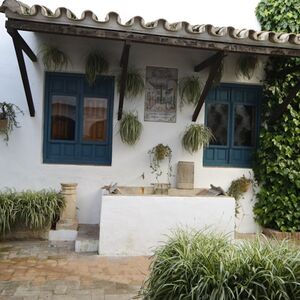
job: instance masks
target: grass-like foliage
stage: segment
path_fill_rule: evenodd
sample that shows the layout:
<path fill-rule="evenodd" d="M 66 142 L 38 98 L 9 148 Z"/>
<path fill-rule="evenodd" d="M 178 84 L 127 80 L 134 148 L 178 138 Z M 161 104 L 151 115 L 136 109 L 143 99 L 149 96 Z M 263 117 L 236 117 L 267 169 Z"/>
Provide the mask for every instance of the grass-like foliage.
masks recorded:
<path fill-rule="evenodd" d="M 43 45 L 41 50 L 43 63 L 46 69 L 46 70 L 53 71 L 61 70 L 66 69 L 69 63 L 69 59 L 67 55 L 61 50 L 54 46 L 47 45 Z"/>
<path fill-rule="evenodd" d="M 138 120 L 138 116 L 135 114 L 131 112 L 126 112 L 128 113 L 124 113 L 120 122 L 120 128 L 119 130 L 122 142 L 127 144 L 130 145 L 134 145 L 139 139 L 141 135 L 142 129 L 142 125 L 140 121 Z"/>
<path fill-rule="evenodd" d="M 219 236 L 207 235 L 198 232 L 179 230 L 171 237 L 167 243 L 156 250 L 150 269 L 150 274 L 140 291 L 140 296 L 148 300 L 177 299 L 190 300 L 194 299 L 213 300 L 260 300 L 291 299 L 295 300 L 300 299 L 300 251 L 285 242 L 270 242 L 264 239 L 234 244 L 230 243 L 225 237 Z"/>
<path fill-rule="evenodd" d="M 143 77 L 141 73 L 138 70 L 134 69 L 129 69 L 127 73 L 126 83 L 125 90 L 125 96 L 130 99 L 134 98 L 142 94 L 144 90 L 145 86 Z M 121 79 L 122 77 L 120 73 L 117 79 L 117 87 L 119 92 L 120 92 L 121 84 Z"/>
<path fill-rule="evenodd" d="M 200 80 L 198 76 L 191 76 L 189 77 L 185 77 L 179 80 L 179 92 L 182 104 L 193 104 L 195 105 L 198 101 L 200 97 L 202 88 L 202 85 Z"/>
<path fill-rule="evenodd" d="M 204 147 L 208 146 L 210 141 L 214 139 L 214 137 L 210 129 L 207 127 L 201 124 L 191 124 L 191 125 L 187 127 L 182 139 L 182 144 L 185 150 L 186 150 L 191 153 L 197 152 L 203 145 Z"/>
<path fill-rule="evenodd" d="M 21 227 L 33 229 L 41 229 L 50 225 L 57 220 L 62 210 L 65 206 L 65 202 L 61 194 L 55 191 L 50 190 L 50 191 L 45 190 L 39 191 L 31 191 L 17 192 L 13 190 L 7 190 L 0 192 L 0 234 L 3 235 L 14 227 Z"/>
<path fill-rule="evenodd" d="M 105 57 L 104 56 L 100 51 L 93 51 L 87 56 L 86 61 L 85 71 L 87 79 L 90 85 L 92 85 L 95 83 L 96 79 L 97 76 L 102 74 L 108 71 L 109 69 L 109 64 Z"/>
<path fill-rule="evenodd" d="M 238 60 L 237 62 L 236 69 L 236 75 L 240 77 L 241 75 L 249 80 L 253 77 L 255 70 L 258 67 L 259 63 L 258 57 L 253 55 L 241 55 Z"/>

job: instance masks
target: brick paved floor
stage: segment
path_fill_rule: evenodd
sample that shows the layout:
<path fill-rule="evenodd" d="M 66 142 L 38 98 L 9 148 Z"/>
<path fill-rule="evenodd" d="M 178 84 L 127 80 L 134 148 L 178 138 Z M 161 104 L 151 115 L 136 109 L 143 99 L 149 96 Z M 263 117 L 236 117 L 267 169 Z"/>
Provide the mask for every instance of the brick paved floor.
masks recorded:
<path fill-rule="evenodd" d="M 150 261 L 149 257 L 137 257 L 115 258 L 101 257 L 94 254 L 75 254 L 72 243 L 61 243 L 53 245 L 46 241 L 26 241 L 24 242 L 0 242 L 0 300 L 13 299 L 31 299 L 29 300 L 42 299 L 65 300 L 69 299 L 96 300 L 123 300 L 131 299 L 135 296 L 147 274 Z"/>

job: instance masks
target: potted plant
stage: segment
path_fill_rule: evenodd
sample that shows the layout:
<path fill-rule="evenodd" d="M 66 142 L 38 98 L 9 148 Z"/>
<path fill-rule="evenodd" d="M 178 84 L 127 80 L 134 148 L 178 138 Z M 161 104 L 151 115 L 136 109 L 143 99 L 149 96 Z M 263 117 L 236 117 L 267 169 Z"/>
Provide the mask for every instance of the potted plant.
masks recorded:
<path fill-rule="evenodd" d="M 172 175 L 172 168 L 171 163 L 172 155 L 172 151 L 168 145 L 158 144 L 150 150 L 149 150 L 148 154 L 150 155 L 150 167 L 155 176 L 157 183 L 154 184 L 154 192 L 157 194 L 167 194 L 170 186 L 170 179 Z M 167 170 L 168 183 L 160 183 L 159 181 L 159 177 L 162 176 L 163 172 L 161 168 L 161 162 L 167 159 L 168 163 Z"/>
<path fill-rule="evenodd" d="M 185 77 L 180 79 L 179 82 L 179 93 L 181 100 L 181 105 L 186 104 L 191 104 L 195 105 L 198 101 L 201 94 L 202 85 L 200 80 L 198 76 L 188 76 L 190 77 Z"/>
<path fill-rule="evenodd" d="M 61 50 L 58 48 L 54 46 L 47 45 L 43 45 L 42 50 L 41 49 L 43 63 L 46 70 L 52 70 L 54 71 L 59 70 L 66 69 L 69 63 L 69 59 L 67 55 Z"/>
<path fill-rule="evenodd" d="M 137 70 L 132 68 L 128 70 L 127 74 L 125 90 L 125 96 L 128 98 L 134 98 L 143 93 L 145 85 L 144 84 L 144 80 L 142 74 Z M 117 79 L 117 87 L 119 92 L 120 92 L 121 82 L 121 74 L 120 74 Z"/>
<path fill-rule="evenodd" d="M 9 135 L 13 130 L 15 127 L 18 128 L 19 124 L 16 119 L 17 113 L 23 113 L 19 107 L 14 104 L 5 102 L 0 102 L 0 135 L 4 135 L 4 139 L 7 143 L 9 140 Z"/>
<path fill-rule="evenodd" d="M 119 131 L 121 138 L 122 142 L 127 144 L 130 145 L 134 145 L 139 139 L 141 135 L 142 129 L 142 125 L 140 121 L 138 120 L 138 116 L 135 114 L 131 112 L 126 112 L 128 113 L 123 113 L 122 119 L 120 122 L 120 127 Z"/>
<path fill-rule="evenodd" d="M 249 178 L 246 178 L 243 174 L 243 176 L 237 179 L 232 181 L 230 186 L 227 192 L 227 194 L 235 199 L 236 203 L 235 214 L 237 216 L 239 214 L 241 206 L 240 207 L 240 202 L 239 202 L 243 195 L 243 194 L 247 192 L 253 180 Z"/>
<path fill-rule="evenodd" d="M 254 55 L 241 55 L 237 61 L 236 70 L 236 75 L 238 76 L 242 76 L 248 79 L 249 80 L 253 77 L 255 69 L 258 67 L 259 63 L 258 57 Z"/>
<path fill-rule="evenodd" d="M 109 64 L 105 57 L 104 56 L 100 51 L 96 50 L 88 54 L 86 61 L 85 71 L 87 79 L 90 85 L 94 85 L 97 75 L 101 75 L 109 70 Z"/>
<path fill-rule="evenodd" d="M 182 144 L 184 149 L 191 153 L 192 153 L 196 152 L 202 148 L 202 146 L 208 146 L 210 141 L 214 139 L 214 137 L 210 129 L 207 127 L 201 124 L 191 124 L 191 125 L 187 127 L 184 133 L 182 140 Z"/>

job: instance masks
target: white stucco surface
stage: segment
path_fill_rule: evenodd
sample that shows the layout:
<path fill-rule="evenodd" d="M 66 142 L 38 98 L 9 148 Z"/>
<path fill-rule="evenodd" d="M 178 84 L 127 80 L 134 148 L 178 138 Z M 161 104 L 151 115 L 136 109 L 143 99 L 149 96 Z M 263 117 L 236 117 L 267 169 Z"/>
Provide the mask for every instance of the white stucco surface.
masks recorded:
<path fill-rule="evenodd" d="M 228 197 L 184 197 L 162 196 L 131 196 L 109 195 L 102 197 L 102 203 L 100 225 L 99 255 L 116 256 L 152 255 L 154 248 L 167 239 L 171 232 L 177 228 L 192 228 L 201 231 L 206 230 L 209 232 L 227 234 L 229 238 L 234 238 L 235 215 L 235 199 Z"/>
<path fill-rule="evenodd" d="M 25 57 L 36 113 L 34 118 L 30 117 L 11 38 L 6 32 L 4 15 L 0 14 L 0 100 L 15 103 L 26 113 L 17 117 L 21 127 L 13 131 L 8 146 L 0 139 L 0 189 L 7 187 L 19 190 L 25 189 L 60 188 L 60 182 L 78 182 L 78 211 L 79 223 L 99 224 L 100 192 L 102 186 L 115 182 L 123 186 L 148 186 L 155 180 L 149 167 L 149 158 L 147 152 L 158 143 L 168 144 L 173 152 L 172 164 L 175 171 L 177 161 L 195 161 L 195 187 L 208 188 L 211 183 L 226 190 L 233 179 L 252 173 L 250 169 L 228 168 L 210 168 L 202 166 L 203 156 L 202 151 L 192 155 L 182 149 L 181 138 L 186 126 L 190 124 L 194 108 L 186 105 L 181 111 L 178 96 L 177 117 L 176 123 L 166 123 L 144 122 L 144 95 L 136 99 L 125 100 L 124 111 L 135 110 L 143 124 L 143 131 L 141 139 L 136 146 L 131 147 L 123 144 L 118 133 L 117 109 L 118 105 L 118 94 L 115 90 L 113 130 L 113 143 L 112 166 L 52 165 L 43 163 L 44 91 L 44 69 L 40 55 L 37 63 L 33 63 Z M 164 2 L 159 1 L 162 9 L 152 8 L 153 16 L 148 15 L 149 3 L 138 4 L 132 5 L 127 2 L 104 1 L 77 1 L 39 1 L 52 8 L 65 5 L 77 12 L 85 8 L 90 8 L 105 15 L 108 10 L 117 10 L 125 18 L 137 14 L 145 14 L 148 20 L 161 16 L 175 20 L 182 19 L 197 23 L 209 22 L 218 25 L 230 24 L 240 27 L 234 20 L 244 21 L 245 27 L 257 27 L 254 12 L 254 7 L 257 1 L 235 1 L 212 1 L 197 2 L 201 9 L 195 9 L 192 4 L 189 10 L 180 10 L 187 4 L 183 2 L 169 10 Z M 119 42 L 36 34 L 25 32 L 21 34 L 36 54 L 44 43 L 56 45 L 69 55 L 71 62 L 67 72 L 84 73 L 84 60 L 89 51 L 93 49 L 100 49 L 107 57 L 110 63 L 109 75 L 115 76 L 120 72 L 119 63 L 123 44 Z M 130 55 L 130 65 L 140 69 L 144 75 L 146 66 L 157 66 L 178 68 L 179 78 L 193 74 L 193 67 L 211 54 L 205 51 L 171 48 L 151 45 L 133 44 Z M 236 56 L 230 54 L 225 60 L 224 75 L 221 82 L 238 82 L 250 84 L 260 84 L 262 65 L 250 82 L 242 78 L 236 78 L 235 69 Z M 240 230 L 244 232 L 255 232 L 256 226 L 252 217 L 252 195 L 245 197 L 245 216 L 239 224 Z M 199 123 L 204 123 L 204 106 L 198 118 Z M 196 11 L 198 16 L 196 20 L 191 17 Z M 207 73 L 203 72 L 201 78 L 206 79 Z M 246 8 L 250 2 L 253 9 Z M 224 10 L 215 10 L 219 5 Z M 175 186 L 175 178 L 172 178 L 172 185 Z M 222 5 L 226 2 L 226 10 Z M 121 9 L 116 8 L 117 2 Z M 210 15 L 211 21 L 206 20 Z"/>

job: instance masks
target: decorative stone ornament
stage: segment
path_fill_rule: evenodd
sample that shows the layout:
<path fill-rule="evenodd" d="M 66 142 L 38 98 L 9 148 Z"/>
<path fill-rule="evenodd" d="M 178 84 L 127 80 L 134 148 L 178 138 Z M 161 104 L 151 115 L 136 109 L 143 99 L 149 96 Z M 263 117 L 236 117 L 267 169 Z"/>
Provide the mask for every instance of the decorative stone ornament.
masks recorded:
<path fill-rule="evenodd" d="M 63 229 L 66 230 L 77 230 L 78 228 L 78 221 L 76 213 L 77 191 L 77 183 L 61 183 L 62 192 L 61 192 L 65 200 L 66 204 L 66 206 L 61 215 L 60 221 L 57 224 L 57 230 Z"/>

